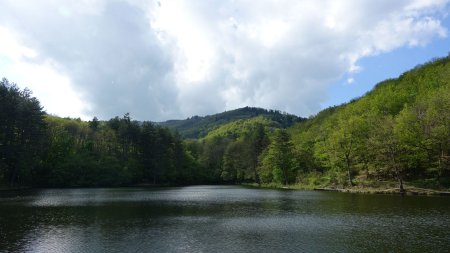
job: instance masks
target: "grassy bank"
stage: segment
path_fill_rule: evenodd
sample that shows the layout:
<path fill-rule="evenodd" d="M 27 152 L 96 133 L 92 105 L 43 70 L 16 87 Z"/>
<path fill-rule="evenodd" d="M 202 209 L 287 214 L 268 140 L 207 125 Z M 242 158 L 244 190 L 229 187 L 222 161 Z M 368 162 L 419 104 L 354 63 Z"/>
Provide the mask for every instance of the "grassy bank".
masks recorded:
<path fill-rule="evenodd" d="M 404 182 L 404 188 L 405 192 L 401 192 L 397 181 L 388 181 L 370 180 L 359 178 L 355 178 L 353 182 L 353 186 L 338 183 L 339 181 L 332 177 L 325 175 L 320 176 L 316 174 L 312 174 L 303 177 L 299 182 L 287 186 L 283 184 L 272 183 L 268 184 L 247 183 L 242 185 L 253 187 L 276 189 L 310 190 L 343 192 L 367 194 L 395 194 L 418 195 L 441 195 L 450 196 L 450 189 L 447 182 L 442 183 L 432 179 L 417 180 Z M 340 182 L 346 182 L 345 180 Z"/>
<path fill-rule="evenodd" d="M 428 188 L 421 188 L 409 185 L 404 185 L 405 192 L 402 193 L 398 187 L 367 187 L 363 186 L 343 187 L 323 187 L 311 188 L 311 186 L 307 186 L 299 184 L 292 184 L 287 186 L 280 184 L 261 184 L 259 185 L 255 183 L 246 183 L 241 185 L 252 187 L 274 189 L 280 189 L 303 190 L 328 191 L 341 192 L 351 193 L 370 194 L 393 194 L 416 195 L 433 195 L 450 196 L 450 191 L 432 189 Z"/>

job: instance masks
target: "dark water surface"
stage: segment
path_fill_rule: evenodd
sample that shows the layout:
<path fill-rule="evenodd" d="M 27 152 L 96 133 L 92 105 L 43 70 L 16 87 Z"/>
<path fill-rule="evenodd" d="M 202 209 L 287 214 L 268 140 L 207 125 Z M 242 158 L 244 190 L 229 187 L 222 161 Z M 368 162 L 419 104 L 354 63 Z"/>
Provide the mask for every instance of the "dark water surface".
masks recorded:
<path fill-rule="evenodd" d="M 3 193 L 0 197 L 0 252 L 450 252 L 450 197 L 437 197 L 366 195 L 320 192 L 257 189 L 234 186 L 191 186 L 173 188 L 57 189 L 15 193 Z"/>

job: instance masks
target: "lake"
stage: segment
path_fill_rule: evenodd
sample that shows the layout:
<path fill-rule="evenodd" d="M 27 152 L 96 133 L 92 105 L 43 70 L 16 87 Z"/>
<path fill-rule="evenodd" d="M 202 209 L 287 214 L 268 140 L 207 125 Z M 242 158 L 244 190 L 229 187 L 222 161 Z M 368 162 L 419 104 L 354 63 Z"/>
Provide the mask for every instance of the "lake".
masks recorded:
<path fill-rule="evenodd" d="M 344 193 L 262 189 L 233 186 L 190 186 L 167 188 L 124 188 L 35 190 L 24 192 L 3 192 L 0 196 L 0 252 L 450 252 L 450 197 L 438 197 L 348 194 Z"/>

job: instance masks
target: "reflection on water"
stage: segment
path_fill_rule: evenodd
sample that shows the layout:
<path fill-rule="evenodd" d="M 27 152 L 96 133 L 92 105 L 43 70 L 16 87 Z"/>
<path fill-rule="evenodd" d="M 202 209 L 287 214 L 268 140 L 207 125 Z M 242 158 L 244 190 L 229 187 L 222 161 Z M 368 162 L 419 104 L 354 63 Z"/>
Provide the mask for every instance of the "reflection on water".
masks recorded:
<path fill-rule="evenodd" d="M 438 197 L 362 195 L 319 192 L 253 189 L 235 186 L 193 186 L 172 188 L 62 189 L 3 194 L 0 198 L 0 252 L 198 252 L 447 252 L 450 247 L 450 198 Z"/>

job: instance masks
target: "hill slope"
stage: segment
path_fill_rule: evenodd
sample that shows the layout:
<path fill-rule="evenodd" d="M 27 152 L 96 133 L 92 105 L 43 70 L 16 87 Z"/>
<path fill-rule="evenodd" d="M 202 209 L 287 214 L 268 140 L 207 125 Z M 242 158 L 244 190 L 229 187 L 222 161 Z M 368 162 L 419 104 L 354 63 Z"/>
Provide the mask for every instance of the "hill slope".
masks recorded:
<path fill-rule="evenodd" d="M 279 111 L 262 109 L 263 108 L 247 107 L 237 109 L 216 114 L 200 117 L 202 116 L 195 116 L 182 120 L 172 120 L 156 123 L 157 124 L 179 132 L 184 138 L 190 138 L 194 139 L 204 137 L 211 131 L 225 124 L 238 120 L 249 119 L 260 116 L 266 117 L 272 121 L 279 123 L 281 127 L 288 127 L 305 119 L 291 114 L 283 113 Z"/>
<path fill-rule="evenodd" d="M 385 179 L 393 176 L 401 184 L 403 180 L 432 179 L 430 184 L 441 185 L 450 183 L 445 181 L 450 175 L 450 57 L 444 57 L 419 66 L 403 74 L 397 78 L 384 81 L 376 85 L 374 89 L 362 97 L 345 104 L 329 108 L 320 112 L 316 116 L 292 126 L 289 130 L 294 142 L 301 170 L 306 173 L 325 172 L 328 183 L 342 183 L 344 176 L 350 185 L 359 181 L 378 179 Z"/>

